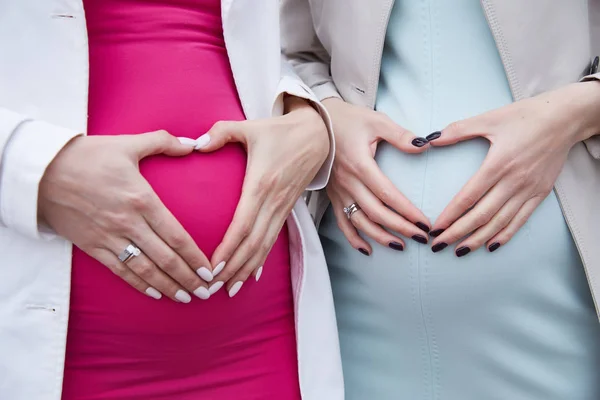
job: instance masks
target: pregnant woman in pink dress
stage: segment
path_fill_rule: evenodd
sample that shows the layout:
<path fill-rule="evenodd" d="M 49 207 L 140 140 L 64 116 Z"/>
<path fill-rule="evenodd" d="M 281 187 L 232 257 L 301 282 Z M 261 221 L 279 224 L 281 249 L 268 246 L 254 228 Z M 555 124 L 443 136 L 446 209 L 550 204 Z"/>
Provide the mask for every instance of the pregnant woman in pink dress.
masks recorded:
<path fill-rule="evenodd" d="M 140 295 L 99 262 L 76 247 L 73 254 L 71 304 L 62 400 L 102 399 L 109 400 L 161 399 L 167 400 L 234 399 L 300 399 L 298 377 L 288 234 L 283 228 L 264 265 L 265 273 L 247 281 L 238 294 L 219 290 L 207 302 L 196 299 L 184 305 L 164 298 L 160 301 Z M 147 132 L 164 129 L 177 136 L 195 139 L 220 120 L 243 120 L 244 116 L 233 79 L 223 38 L 220 0 L 85 0 L 90 52 L 89 135 L 112 135 L 129 132 Z M 215 153 L 194 153 L 185 157 L 154 156 L 141 161 L 140 170 L 159 197 L 207 256 L 213 253 L 222 240 L 233 217 L 240 196 L 246 168 L 246 153 L 240 144 L 228 144 Z M 179 301 L 187 302 L 185 294 Z"/>

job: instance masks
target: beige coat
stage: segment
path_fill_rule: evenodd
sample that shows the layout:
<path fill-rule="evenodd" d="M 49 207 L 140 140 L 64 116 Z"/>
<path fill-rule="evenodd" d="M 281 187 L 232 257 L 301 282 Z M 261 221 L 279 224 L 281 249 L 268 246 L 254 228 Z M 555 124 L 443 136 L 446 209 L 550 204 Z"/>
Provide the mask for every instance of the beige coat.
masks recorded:
<path fill-rule="evenodd" d="M 394 0 L 282 0 L 282 31 L 284 52 L 294 65 L 298 73 L 321 99 L 336 96 L 348 102 L 373 108 L 376 100 L 382 53 L 387 24 Z M 517 101 L 580 80 L 600 80 L 600 74 L 590 75 L 590 64 L 594 56 L 600 54 L 600 0 L 480 0 L 499 50 L 513 97 Z M 583 262 L 597 311 L 600 297 L 600 136 L 596 136 L 572 148 L 567 162 L 555 185 L 555 191 Z M 315 219 L 320 220 L 327 203 L 322 195 L 313 202 Z"/>

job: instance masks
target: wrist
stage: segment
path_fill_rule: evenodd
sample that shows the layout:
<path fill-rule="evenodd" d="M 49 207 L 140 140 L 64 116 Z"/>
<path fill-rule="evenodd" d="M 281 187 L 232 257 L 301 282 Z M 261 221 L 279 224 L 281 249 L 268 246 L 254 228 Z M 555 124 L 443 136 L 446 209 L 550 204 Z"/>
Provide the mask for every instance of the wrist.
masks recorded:
<path fill-rule="evenodd" d="M 571 125 L 575 127 L 573 135 L 575 142 L 580 142 L 600 133 L 600 81 L 588 81 L 569 85 L 563 94 L 563 103 L 566 110 L 566 117 L 571 121 Z"/>

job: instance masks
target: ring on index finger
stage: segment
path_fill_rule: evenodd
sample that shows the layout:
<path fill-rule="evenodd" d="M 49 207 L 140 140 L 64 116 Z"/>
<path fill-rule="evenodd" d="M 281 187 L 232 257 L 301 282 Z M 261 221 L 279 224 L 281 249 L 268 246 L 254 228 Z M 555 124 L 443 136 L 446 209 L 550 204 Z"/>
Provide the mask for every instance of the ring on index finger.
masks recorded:
<path fill-rule="evenodd" d="M 353 214 L 361 210 L 360 206 L 356 203 L 355 202 L 351 204 L 343 209 L 344 212 L 349 220 L 350 220 Z"/>
<path fill-rule="evenodd" d="M 123 263 L 126 263 L 134 257 L 140 256 L 141 252 L 141 251 L 138 247 L 133 244 L 129 244 L 118 256 L 119 260 Z"/>

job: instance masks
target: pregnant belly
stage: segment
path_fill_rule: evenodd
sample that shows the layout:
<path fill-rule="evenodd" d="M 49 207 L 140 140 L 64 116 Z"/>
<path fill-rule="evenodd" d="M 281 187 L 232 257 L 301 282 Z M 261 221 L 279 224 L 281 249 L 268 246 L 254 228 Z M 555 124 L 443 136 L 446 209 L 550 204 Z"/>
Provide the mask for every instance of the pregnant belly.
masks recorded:
<path fill-rule="evenodd" d="M 176 303 L 165 297 L 158 302 L 137 292 L 99 263 L 78 249 L 74 249 L 71 302 L 66 368 L 65 393 L 81 393 L 86 391 L 76 382 L 89 381 L 94 393 L 107 393 L 121 385 L 137 395 L 146 390 L 170 392 L 180 383 L 177 379 L 189 379 L 194 388 L 215 388 L 216 382 L 227 383 L 244 382 L 243 375 L 261 368 L 258 373 L 285 366 L 282 370 L 287 379 L 294 376 L 295 346 L 293 303 L 290 276 L 287 229 L 283 229 L 265 265 L 265 272 L 259 284 L 251 278 L 236 297 L 230 299 L 223 289 L 206 301 L 194 298 L 190 304 Z M 221 240 L 233 216 L 240 194 L 245 171 L 246 155 L 239 145 L 229 145 L 214 154 L 194 154 L 180 158 L 154 156 L 141 161 L 141 171 L 164 203 L 185 228 L 209 258 Z M 152 382 L 170 382 L 158 389 Z M 135 398 L 121 392 L 122 398 Z"/>

